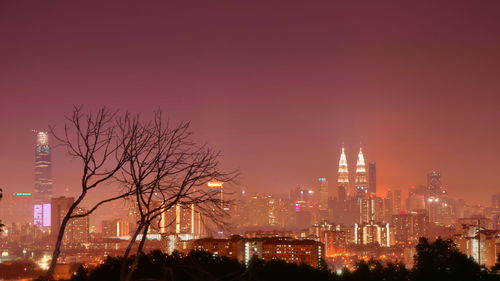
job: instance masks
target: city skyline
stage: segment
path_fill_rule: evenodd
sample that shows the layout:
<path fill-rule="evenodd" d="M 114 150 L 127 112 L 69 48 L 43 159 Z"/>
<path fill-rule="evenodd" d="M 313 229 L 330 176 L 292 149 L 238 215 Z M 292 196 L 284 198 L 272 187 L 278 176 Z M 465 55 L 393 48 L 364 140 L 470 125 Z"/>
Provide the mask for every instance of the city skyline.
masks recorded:
<path fill-rule="evenodd" d="M 169 279 L 300 280 L 500 280 L 500 188 L 496 176 L 500 168 L 500 35 L 500 0 L 475 2 L 460 0 L 404 2 L 398 1 L 169 1 L 149 2 L 95 1 L 6 1 L 0 3 L 0 200 L 0 280 L 165 280 Z"/>

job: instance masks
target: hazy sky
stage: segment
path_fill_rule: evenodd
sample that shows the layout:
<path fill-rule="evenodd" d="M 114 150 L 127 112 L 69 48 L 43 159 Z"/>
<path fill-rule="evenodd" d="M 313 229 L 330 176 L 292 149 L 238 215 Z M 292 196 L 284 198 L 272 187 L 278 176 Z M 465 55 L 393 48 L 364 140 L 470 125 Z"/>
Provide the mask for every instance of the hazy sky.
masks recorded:
<path fill-rule="evenodd" d="M 35 137 L 30 129 L 44 129 L 49 124 L 60 125 L 73 104 L 85 104 L 89 109 L 104 105 L 146 114 L 160 107 L 174 120 L 192 120 L 196 136 L 224 152 L 224 165 L 230 168 L 239 167 L 243 174 L 241 181 L 248 190 L 284 193 L 298 184 L 311 185 L 317 177 L 327 177 L 331 183 L 335 181 L 341 143 L 345 142 L 351 172 L 354 168 L 357 151 L 362 142 L 367 161 L 377 161 L 381 190 L 424 184 L 428 171 L 437 170 L 443 173 L 443 181 L 450 194 L 474 202 L 489 203 L 491 194 L 499 190 L 500 120 L 500 1 L 196 1 L 0 1 L 0 186 L 7 190 L 31 191 L 33 187 L 33 170 Z M 58 195 L 67 187 L 73 190 L 78 187 L 78 165 L 67 158 L 61 149 L 56 149 L 53 157 L 55 190 Z"/>

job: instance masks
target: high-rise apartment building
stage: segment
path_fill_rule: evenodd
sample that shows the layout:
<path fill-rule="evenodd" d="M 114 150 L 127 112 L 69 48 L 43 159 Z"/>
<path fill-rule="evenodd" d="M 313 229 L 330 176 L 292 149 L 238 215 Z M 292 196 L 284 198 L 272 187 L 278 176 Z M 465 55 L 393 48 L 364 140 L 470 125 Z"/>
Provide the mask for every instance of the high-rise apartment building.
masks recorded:
<path fill-rule="evenodd" d="M 391 215 L 398 214 L 403 210 L 402 205 L 402 194 L 401 190 L 389 190 L 387 193 L 387 197 L 385 197 L 389 200 L 390 204 L 390 211 Z"/>
<path fill-rule="evenodd" d="M 372 223 L 360 224 L 354 224 L 354 244 L 366 244 L 377 243 L 383 247 L 390 247 L 392 242 L 391 237 L 390 227 L 388 223 L 376 223 L 370 222 Z"/>
<path fill-rule="evenodd" d="M 67 244 L 75 247 L 79 247 L 83 244 L 90 242 L 90 237 L 89 228 L 90 230 L 89 216 L 82 216 L 84 217 L 79 217 L 71 219 L 69 223 L 69 226 L 65 235 L 65 240 Z M 78 215 L 87 213 L 89 209 L 82 207 L 78 207 L 74 210 L 73 214 Z"/>
<path fill-rule="evenodd" d="M 33 214 L 33 224 L 38 227 L 42 227 L 49 228 L 51 225 L 51 210 L 50 203 L 52 195 L 52 170 L 51 153 L 49 145 L 48 134 L 47 132 L 37 132 L 37 141 L 35 149 L 35 162 L 34 185 L 33 201 L 34 205 Z"/>
<path fill-rule="evenodd" d="M 151 233 L 157 233 L 171 235 L 183 235 L 192 238 L 198 238 L 207 234 L 207 231 L 213 232 L 217 230 L 218 225 L 211 221 L 200 213 L 195 204 L 176 204 L 176 205 L 167 210 L 163 211 L 154 222 L 151 229 Z M 161 205 L 161 202 L 156 203 Z"/>
<path fill-rule="evenodd" d="M 66 227 L 63 238 L 63 246 L 78 247 L 82 244 L 90 242 L 89 227 L 89 216 L 84 216 L 70 219 Z M 65 217 L 74 201 L 74 197 L 54 197 L 51 201 L 51 222 L 52 220 L 51 231 L 52 236 L 55 240 L 59 233 L 59 229 L 64 218 Z M 88 209 L 81 207 L 76 207 L 71 215 L 81 215 L 87 213 Z"/>
<path fill-rule="evenodd" d="M 428 228 L 429 220 L 427 215 L 414 212 L 410 213 L 392 215 L 391 230 L 394 237 L 394 244 L 404 247 L 413 247 L 417 244 L 420 237 L 426 237 L 428 232 Z"/>
<path fill-rule="evenodd" d="M 129 237 L 130 231 L 130 223 L 129 221 L 120 219 L 115 219 L 117 220 L 104 220 L 101 222 L 102 230 L 102 235 L 107 238 L 122 238 Z"/>
<path fill-rule="evenodd" d="M 374 222 L 378 223 L 383 221 L 384 213 L 383 203 L 383 199 L 379 197 L 375 196 L 375 194 L 366 194 L 362 197 L 357 197 L 359 209 L 359 224 Z"/>
<path fill-rule="evenodd" d="M 478 221 L 478 224 L 474 225 L 474 223 L 470 224 L 463 224 L 461 231 L 462 233 L 454 239 L 457 244 L 460 251 L 472 258 L 479 264 L 489 267 L 494 266 L 498 255 L 498 231 L 484 228 L 485 227 L 480 226 Z"/>

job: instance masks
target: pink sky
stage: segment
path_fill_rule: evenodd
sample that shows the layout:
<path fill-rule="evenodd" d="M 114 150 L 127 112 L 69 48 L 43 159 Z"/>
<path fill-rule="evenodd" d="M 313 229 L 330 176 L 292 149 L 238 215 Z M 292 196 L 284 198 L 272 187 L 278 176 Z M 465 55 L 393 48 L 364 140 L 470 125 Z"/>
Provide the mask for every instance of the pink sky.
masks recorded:
<path fill-rule="evenodd" d="M 469 201 L 489 204 L 491 194 L 499 190 L 498 182 L 500 147 L 500 90 L 500 18 L 500 1 L 423 1 L 413 2 L 261 1 L 137 2 L 67 1 L 41 2 L 3 1 L 0 5 L 0 148 L 0 185 L 6 190 L 30 191 L 33 187 L 34 136 L 30 129 L 44 129 L 49 124 L 60 125 L 73 104 L 85 104 L 89 109 L 103 105 L 147 114 L 160 107 L 174 120 L 192 120 L 196 136 L 224 152 L 226 168 L 239 167 L 243 174 L 241 182 L 248 190 L 284 193 L 299 184 L 311 185 L 318 176 L 335 181 L 341 142 L 345 143 L 352 171 L 359 144 L 363 144 L 367 161 L 377 161 L 381 189 L 406 187 L 425 183 L 426 175 L 431 170 L 442 171 L 444 184 L 452 196 L 465 198 Z M 56 148 L 53 159 L 55 190 L 60 195 L 64 188 L 77 189 L 78 166 Z"/>

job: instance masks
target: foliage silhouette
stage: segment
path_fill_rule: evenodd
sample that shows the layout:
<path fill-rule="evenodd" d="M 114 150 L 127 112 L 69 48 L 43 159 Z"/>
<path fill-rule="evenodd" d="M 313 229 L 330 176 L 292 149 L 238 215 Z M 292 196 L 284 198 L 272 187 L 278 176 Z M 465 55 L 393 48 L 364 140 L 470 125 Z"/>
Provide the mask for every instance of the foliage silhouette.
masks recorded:
<path fill-rule="evenodd" d="M 422 237 L 416 248 L 415 265 L 410 271 L 401 263 L 390 263 L 384 264 L 377 260 L 359 261 L 352 271 L 345 269 L 339 274 L 329 271 L 326 267 L 315 268 L 302 264 L 295 264 L 277 260 L 267 261 L 254 257 L 249 261 L 248 267 L 234 259 L 220 257 L 208 252 L 194 251 L 186 255 L 175 252 L 170 255 L 165 254 L 158 250 L 139 255 L 139 265 L 133 276 L 133 280 L 202 281 L 271 281 L 279 280 L 296 281 L 310 280 L 321 281 L 434 281 L 466 281 L 499 281 L 500 257 L 497 265 L 489 269 L 479 266 L 474 260 L 459 252 L 454 243 L 450 240 L 438 239 L 432 243 Z M 102 280 L 119 281 L 120 268 L 123 258 L 109 257 L 101 266 L 89 271 L 81 268 L 71 281 L 98 281 Z M 132 262 L 133 257 L 129 257 L 126 262 L 129 266 Z"/>

